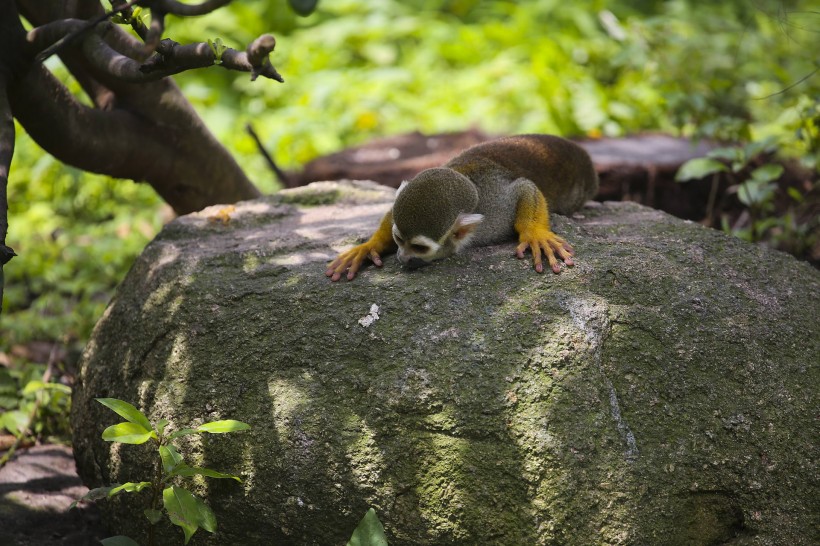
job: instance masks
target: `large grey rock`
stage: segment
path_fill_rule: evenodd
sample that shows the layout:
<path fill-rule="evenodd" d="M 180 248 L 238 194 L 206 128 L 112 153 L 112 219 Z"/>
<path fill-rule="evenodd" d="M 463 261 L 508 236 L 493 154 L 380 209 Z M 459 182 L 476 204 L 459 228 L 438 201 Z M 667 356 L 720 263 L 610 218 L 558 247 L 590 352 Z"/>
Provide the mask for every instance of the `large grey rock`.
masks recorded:
<path fill-rule="evenodd" d="M 337 250 L 370 232 L 389 205 L 391 191 L 374 186 L 321 184 L 238 205 L 228 225 L 208 219 L 217 209 L 182 217 L 168 225 L 138 259 L 96 329 L 84 355 L 72 413 L 79 471 L 90 486 L 146 477 L 144 446 L 112 446 L 100 439 L 100 431 L 118 418 L 91 399 L 106 395 L 128 400 L 180 427 L 221 418 L 243 419 L 254 427 L 248 433 L 194 439 L 186 445 L 200 463 L 242 475 L 245 483 L 211 480 L 198 487 L 218 514 L 219 534 L 198 533 L 195 539 L 220 544 L 343 544 L 369 505 L 376 508 L 393 546 L 433 544 L 676 544 L 820 544 L 818 399 L 820 350 L 820 273 L 788 256 L 634 204 L 612 203 L 585 209 L 574 219 L 555 217 L 555 228 L 577 248 L 577 266 L 557 274 L 536 275 L 529 262 L 513 258 L 513 244 L 482 248 L 421 270 L 406 272 L 390 257 L 382 269 L 368 268 L 353 282 L 329 283 L 323 265 Z M 106 506 L 108 520 L 135 536 L 129 520 L 140 520 L 134 495 Z"/>

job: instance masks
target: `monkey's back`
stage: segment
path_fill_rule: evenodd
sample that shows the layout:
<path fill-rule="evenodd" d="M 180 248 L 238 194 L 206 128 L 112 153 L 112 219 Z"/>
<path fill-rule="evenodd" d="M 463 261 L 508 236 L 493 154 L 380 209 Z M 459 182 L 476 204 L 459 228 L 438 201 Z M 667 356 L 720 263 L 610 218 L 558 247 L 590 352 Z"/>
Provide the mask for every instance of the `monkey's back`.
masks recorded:
<path fill-rule="evenodd" d="M 584 202 L 594 197 L 598 189 L 598 178 L 591 159 L 584 149 L 571 141 L 552 135 L 529 134 L 506 137 L 479 144 L 467 150 L 449 162 L 446 166 L 467 175 L 479 188 L 484 181 L 496 183 L 501 176 L 507 183 L 523 177 L 533 181 L 546 198 L 550 209 L 561 214 L 570 214 L 583 206 Z"/>

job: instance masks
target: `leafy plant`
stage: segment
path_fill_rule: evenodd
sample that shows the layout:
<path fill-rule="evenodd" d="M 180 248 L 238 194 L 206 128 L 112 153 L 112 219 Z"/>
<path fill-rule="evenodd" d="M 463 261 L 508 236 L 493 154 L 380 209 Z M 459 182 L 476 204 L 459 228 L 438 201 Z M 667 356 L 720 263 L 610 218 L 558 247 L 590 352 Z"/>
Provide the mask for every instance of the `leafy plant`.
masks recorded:
<path fill-rule="evenodd" d="M 15 443 L 0 460 L 0 468 L 10 459 L 17 447 L 23 443 L 44 435 L 66 436 L 68 432 L 68 417 L 71 389 L 65 385 L 49 381 L 50 373 L 46 367 L 31 364 L 20 369 L 0 368 L 0 430 L 6 430 L 16 437 Z"/>
<path fill-rule="evenodd" d="M 765 163 L 754 168 L 753 161 L 760 156 L 775 151 L 775 140 L 771 138 L 760 141 L 751 142 L 743 146 L 722 147 L 709 151 L 706 157 L 693 159 L 682 165 L 675 178 L 679 183 L 712 176 L 712 186 L 707 207 L 707 219 L 713 218 L 717 187 L 721 176 L 727 176 L 731 183 L 726 193 L 736 193 L 740 202 L 747 210 L 734 227 L 729 225 L 728 219 L 724 216 L 721 223 L 724 231 L 749 241 L 756 242 L 770 236 L 789 246 L 805 248 L 812 243 L 814 235 L 810 223 L 799 224 L 791 210 L 779 218 L 775 213 L 775 200 L 779 192 L 777 183 L 784 171 L 784 167 L 776 163 Z M 806 199 L 799 189 L 791 187 L 786 193 L 794 204 L 802 204 Z"/>
<path fill-rule="evenodd" d="M 205 423 L 193 429 L 183 428 L 170 433 L 166 431 L 168 420 L 161 419 L 152 425 L 144 414 L 128 402 L 113 398 L 98 398 L 97 401 L 127 420 L 103 430 L 102 438 L 107 441 L 129 444 L 142 444 L 152 440 L 157 450 L 156 470 L 151 481 L 132 482 L 93 489 L 72 505 L 84 500 L 93 501 L 104 498 L 110 498 L 123 492 L 136 493 L 146 490 L 150 492 L 150 498 L 144 515 L 150 524 L 148 538 L 150 546 L 154 544 L 155 525 L 162 519 L 163 513 L 160 509 L 160 501 L 170 522 L 183 530 L 186 545 L 199 527 L 213 534 L 217 527 L 216 517 L 210 508 L 199 498 L 187 489 L 172 482 L 178 482 L 180 478 L 191 477 L 196 475 L 213 478 L 232 479 L 241 482 L 239 477 L 207 468 L 191 466 L 186 463 L 173 441 L 184 436 L 205 433 L 218 434 L 246 430 L 251 427 L 243 422 L 232 420 L 222 420 Z M 135 544 L 129 537 L 117 536 L 102 541 L 108 546 L 121 546 Z"/>

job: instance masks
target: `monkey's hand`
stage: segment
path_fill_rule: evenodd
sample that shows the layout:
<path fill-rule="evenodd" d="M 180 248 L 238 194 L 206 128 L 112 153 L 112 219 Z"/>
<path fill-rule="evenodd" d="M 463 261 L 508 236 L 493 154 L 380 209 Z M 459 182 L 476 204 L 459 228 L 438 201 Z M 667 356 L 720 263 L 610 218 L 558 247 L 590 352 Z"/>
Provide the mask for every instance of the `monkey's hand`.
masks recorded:
<path fill-rule="evenodd" d="M 572 258 L 574 251 L 570 245 L 562 238 L 553 233 L 550 229 L 543 226 L 532 226 L 528 229 L 523 231 L 518 238 L 520 242 L 516 249 L 517 258 L 524 258 L 524 251 L 529 247 L 532 253 L 535 269 L 538 273 L 543 273 L 542 254 L 546 256 L 553 273 L 560 273 L 560 265 L 557 259 L 556 255 L 568 266 L 574 266 Z"/>
<path fill-rule="evenodd" d="M 556 255 L 568 266 L 574 266 L 572 258 L 574 251 L 570 245 L 562 238 L 553 233 L 550 226 L 547 202 L 541 192 L 537 190 L 532 182 L 526 181 L 530 184 L 523 184 L 524 193 L 517 206 L 515 228 L 519 235 L 519 244 L 516 249 L 517 258 L 523 258 L 525 250 L 529 247 L 532 252 L 535 269 L 538 273 L 543 273 L 542 254 L 546 256 L 549 264 L 554 273 L 560 273 L 560 265 L 557 259 Z"/>
<path fill-rule="evenodd" d="M 380 267 L 384 264 L 381 259 L 380 252 L 372 241 L 368 241 L 340 254 L 329 264 L 325 274 L 333 281 L 338 281 L 346 271 L 348 280 L 352 280 L 366 259 L 370 259 L 376 266 Z"/>

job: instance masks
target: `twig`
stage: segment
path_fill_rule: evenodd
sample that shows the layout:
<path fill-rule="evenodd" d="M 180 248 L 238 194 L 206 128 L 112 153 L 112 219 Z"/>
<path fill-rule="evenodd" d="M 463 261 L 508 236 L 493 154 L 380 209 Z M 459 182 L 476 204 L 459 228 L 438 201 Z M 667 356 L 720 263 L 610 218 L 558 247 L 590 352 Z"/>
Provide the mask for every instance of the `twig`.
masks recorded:
<path fill-rule="evenodd" d="M 779 91 L 766 96 L 762 97 L 753 98 L 752 100 L 763 100 L 785 93 L 795 87 L 799 85 L 810 78 L 820 70 L 820 66 L 810 73 L 799 80 L 798 81 Z"/>
<path fill-rule="evenodd" d="M 267 151 L 263 145 L 258 135 L 250 123 L 246 123 L 246 130 L 255 142 L 259 151 L 282 184 L 287 187 L 291 187 L 289 176 L 279 168 L 272 157 Z"/>
<path fill-rule="evenodd" d="M 35 60 L 36 63 L 41 63 L 62 49 L 93 28 L 98 24 L 108 19 L 114 15 L 121 13 L 126 10 L 139 3 L 141 0 L 131 0 L 131 1 L 99 16 L 87 22 L 80 28 L 71 32 L 53 44 L 36 55 Z"/>

